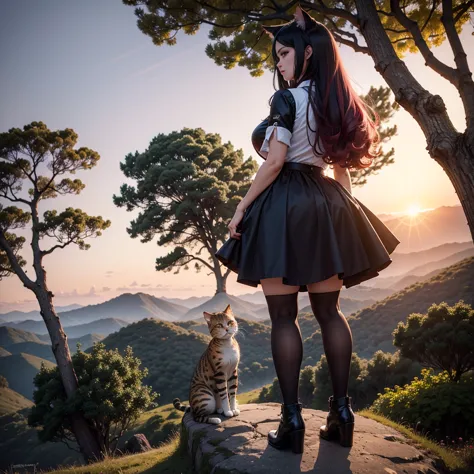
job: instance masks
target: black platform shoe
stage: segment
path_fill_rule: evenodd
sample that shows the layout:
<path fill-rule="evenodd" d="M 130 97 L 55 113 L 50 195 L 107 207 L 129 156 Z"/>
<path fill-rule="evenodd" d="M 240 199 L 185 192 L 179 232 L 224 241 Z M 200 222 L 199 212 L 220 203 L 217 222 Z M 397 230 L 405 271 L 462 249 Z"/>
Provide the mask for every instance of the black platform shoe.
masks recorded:
<path fill-rule="evenodd" d="M 326 424 L 320 427 L 320 437 L 329 441 L 338 439 L 341 446 L 349 447 L 353 446 L 354 419 L 354 414 L 351 407 L 351 397 L 346 396 L 335 399 L 332 395 L 328 398 L 330 411 L 328 415 Z"/>
<path fill-rule="evenodd" d="M 270 445 L 278 449 L 283 449 L 290 448 L 293 452 L 298 454 L 303 453 L 304 447 L 305 424 L 301 414 L 302 407 L 302 403 L 298 402 L 293 404 L 281 404 L 282 408 L 280 418 L 280 424 L 277 430 L 271 430 L 268 434 L 268 441 Z"/>

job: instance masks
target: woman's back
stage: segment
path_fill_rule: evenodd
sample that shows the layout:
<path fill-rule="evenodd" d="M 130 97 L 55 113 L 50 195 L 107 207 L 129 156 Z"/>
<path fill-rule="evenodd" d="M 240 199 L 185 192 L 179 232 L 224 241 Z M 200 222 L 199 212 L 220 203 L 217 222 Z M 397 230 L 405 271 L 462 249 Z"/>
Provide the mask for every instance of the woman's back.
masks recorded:
<path fill-rule="evenodd" d="M 268 152 L 269 138 L 276 129 L 277 138 L 288 145 L 288 151 L 284 162 L 295 162 L 308 164 L 326 169 L 330 166 L 324 161 L 320 155 L 315 155 L 312 147 L 314 143 L 316 132 L 316 124 L 312 107 L 308 107 L 309 95 L 308 91 L 310 80 L 299 83 L 298 87 L 277 91 L 278 96 L 274 97 L 269 117 L 260 123 L 255 129 L 252 135 L 252 144 L 259 155 L 266 159 Z M 309 113 L 309 119 L 310 129 L 307 125 L 306 113 Z M 323 149 L 321 140 L 318 145 L 318 149 Z"/>

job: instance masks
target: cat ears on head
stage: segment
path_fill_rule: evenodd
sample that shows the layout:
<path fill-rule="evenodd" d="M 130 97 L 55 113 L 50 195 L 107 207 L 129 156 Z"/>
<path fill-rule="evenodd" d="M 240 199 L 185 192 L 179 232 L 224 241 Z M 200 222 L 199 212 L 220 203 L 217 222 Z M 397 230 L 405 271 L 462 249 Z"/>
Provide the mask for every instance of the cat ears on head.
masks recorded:
<path fill-rule="evenodd" d="M 304 10 L 299 6 L 297 6 L 294 16 L 294 21 L 296 21 L 297 27 L 304 31 L 308 31 L 312 28 L 317 24 L 316 20 L 309 15 L 309 13 Z M 264 32 L 268 34 L 272 40 L 277 34 L 281 28 L 293 22 L 289 22 L 281 25 L 277 25 L 267 26 L 262 25 Z"/>
<path fill-rule="evenodd" d="M 229 303 L 223 312 L 230 315 L 233 315 L 230 304 Z M 210 320 L 212 316 L 212 314 L 207 312 L 203 312 L 204 317 L 207 322 L 210 322 Z"/>

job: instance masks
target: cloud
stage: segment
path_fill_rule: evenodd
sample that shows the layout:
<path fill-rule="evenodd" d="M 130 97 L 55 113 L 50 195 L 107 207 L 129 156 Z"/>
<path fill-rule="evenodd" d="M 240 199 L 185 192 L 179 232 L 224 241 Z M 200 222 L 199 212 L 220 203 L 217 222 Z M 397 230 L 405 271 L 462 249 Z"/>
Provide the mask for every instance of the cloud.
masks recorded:
<path fill-rule="evenodd" d="M 107 292 L 111 291 L 111 288 L 107 287 L 103 287 L 101 291 L 102 292 Z"/>
<path fill-rule="evenodd" d="M 138 286 L 138 283 L 135 281 L 129 285 L 132 287 Z"/>
<path fill-rule="evenodd" d="M 53 291 L 53 293 L 55 297 L 66 298 L 78 298 L 97 297 L 98 295 L 94 286 L 92 286 L 89 291 L 90 292 L 84 293 L 79 293 L 76 288 L 71 291 L 67 292 L 64 292 L 60 290 L 58 291 Z"/>
<path fill-rule="evenodd" d="M 176 290 L 170 285 L 165 286 L 163 285 L 158 286 L 160 287 L 152 288 L 147 288 L 146 292 L 153 292 L 171 290 Z M 120 287 L 116 288 L 117 293 L 118 292 L 129 292 L 133 291 L 135 292 L 139 290 L 138 288 L 134 287 Z"/>

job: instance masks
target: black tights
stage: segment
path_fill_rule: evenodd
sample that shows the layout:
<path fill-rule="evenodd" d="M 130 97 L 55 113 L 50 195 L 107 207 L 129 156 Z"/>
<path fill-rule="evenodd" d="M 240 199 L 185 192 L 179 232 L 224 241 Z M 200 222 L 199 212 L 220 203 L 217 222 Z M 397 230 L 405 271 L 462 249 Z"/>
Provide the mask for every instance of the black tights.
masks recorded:
<path fill-rule="evenodd" d="M 347 395 L 348 383 L 352 352 L 352 334 L 350 328 L 344 315 L 340 310 L 339 303 L 339 298 L 340 290 L 330 292 L 314 293 L 309 292 L 309 296 L 313 312 L 320 326 L 321 330 L 324 348 L 330 372 L 334 398 L 339 398 Z"/>
<path fill-rule="evenodd" d="M 298 307 L 298 292 L 292 294 L 280 295 L 265 295 L 272 323 L 271 334 L 271 342 L 273 359 L 283 398 L 284 404 L 290 404 L 298 402 L 298 385 L 303 353 L 303 344 L 300 329 L 297 321 Z M 347 389 L 352 351 L 352 335 L 346 319 L 340 310 L 338 302 L 340 290 L 322 293 L 308 293 L 313 312 L 321 328 L 325 353 L 330 371 L 334 397 L 338 398 L 347 395 Z"/>
<path fill-rule="evenodd" d="M 303 351 L 303 346 L 301 334 L 299 326 L 297 322 L 298 306 L 298 293 L 282 295 L 265 295 L 272 323 L 271 332 L 271 344 L 273 359 L 282 394 L 284 404 L 292 404 L 298 402 L 298 392 L 299 374 L 302 361 Z"/>

